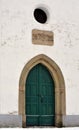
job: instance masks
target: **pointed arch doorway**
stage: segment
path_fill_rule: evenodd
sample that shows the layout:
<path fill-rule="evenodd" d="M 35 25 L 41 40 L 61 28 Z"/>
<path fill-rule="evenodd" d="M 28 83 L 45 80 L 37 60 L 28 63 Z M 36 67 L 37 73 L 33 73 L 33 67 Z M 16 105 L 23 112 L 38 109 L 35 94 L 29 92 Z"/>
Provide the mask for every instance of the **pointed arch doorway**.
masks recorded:
<path fill-rule="evenodd" d="M 27 116 L 26 121 L 26 126 L 55 126 L 55 89 L 54 82 L 47 68 L 43 65 L 39 63 L 40 64 L 38 64 L 31 69 L 27 77 L 25 88 L 25 112 Z"/>
<path fill-rule="evenodd" d="M 19 85 L 19 114 L 22 115 L 22 123 L 23 127 L 32 126 L 46 126 L 47 123 L 47 126 L 54 126 L 58 127 L 62 126 L 62 116 L 66 114 L 66 109 L 65 111 L 66 106 L 65 101 L 65 85 L 63 76 L 61 71 L 57 64 L 55 62 L 45 55 L 41 54 L 33 58 L 27 63 L 23 69 L 22 73 L 21 74 Z M 46 89 L 46 85 L 44 85 L 40 84 L 44 81 L 39 81 L 44 79 L 40 77 L 42 76 L 41 74 L 39 70 L 44 71 L 42 74 L 46 75 L 42 77 L 44 77 L 46 76 L 47 80 L 45 80 L 45 82 L 50 80 L 50 84 L 48 89 Z M 32 82 L 35 80 L 31 79 L 35 77 L 34 76 L 35 75 L 36 79 L 36 83 L 34 84 L 38 84 L 34 90 L 33 88 L 32 90 L 33 84 Z M 31 84 L 32 87 L 29 87 L 29 81 Z M 48 99 L 48 95 L 50 95 L 50 100 Z M 38 73 L 40 76 L 37 76 L 37 73 Z M 36 106 L 32 103 L 34 102 L 36 105 Z M 48 103 L 50 107 L 50 111 L 48 105 Z M 43 85 L 44 87 L 44 88 L 42 87 Z M 41 90 L 44 89 L 44 91 Z M 50 93 L 47 92 L 50 91 Z M 36 97 L 33 96 L 36 95 Z M 33 76 L 33 72 L 34 74 Z M 52 94 L 51 92 L 52 90 Z M 29 97 L 30 95 L 30 99 Z M 33 107 L 33 111 L 32 109 Z"/>

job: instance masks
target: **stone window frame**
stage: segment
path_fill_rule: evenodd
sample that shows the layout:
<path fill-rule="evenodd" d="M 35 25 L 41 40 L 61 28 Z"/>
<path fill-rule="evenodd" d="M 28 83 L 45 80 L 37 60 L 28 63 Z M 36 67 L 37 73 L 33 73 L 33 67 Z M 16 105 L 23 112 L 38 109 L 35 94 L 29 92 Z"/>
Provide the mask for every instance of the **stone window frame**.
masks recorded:
<path fill-rule="evenodd" d="M 31 59 L 24 67 L 21 74 L 19 82 L 19 113 L 17 114 L 22 115 L 22 125 L 23 127 L 27 127 L 26 125 L 26 121 L 27 115 L 25 115 L 25 85 L 28 74 L 32 68 L 36 65 L 40 63 L 44 65 L 49 71 L 54 81 L 55 85 L 55 127 L 59 127 L 63 126 L 63 115 L 66 115 L 66 105 L 65 90 L 65 84 L 63 75 L 58 65 L 51 59 L 47 56 L 43 54 L 39 54 L 41 55 L 38 55 Z"/>

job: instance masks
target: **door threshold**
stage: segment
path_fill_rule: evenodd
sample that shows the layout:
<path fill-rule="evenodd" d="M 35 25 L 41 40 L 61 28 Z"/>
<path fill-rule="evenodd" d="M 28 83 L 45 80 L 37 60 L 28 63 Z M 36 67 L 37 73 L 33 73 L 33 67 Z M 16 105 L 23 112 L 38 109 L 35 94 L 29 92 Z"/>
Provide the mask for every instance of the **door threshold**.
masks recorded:
<path fill-rule="evenodd" d="M 58 127 L 52 126 L 26 126 L 26 128 L 56 128 Z"/>

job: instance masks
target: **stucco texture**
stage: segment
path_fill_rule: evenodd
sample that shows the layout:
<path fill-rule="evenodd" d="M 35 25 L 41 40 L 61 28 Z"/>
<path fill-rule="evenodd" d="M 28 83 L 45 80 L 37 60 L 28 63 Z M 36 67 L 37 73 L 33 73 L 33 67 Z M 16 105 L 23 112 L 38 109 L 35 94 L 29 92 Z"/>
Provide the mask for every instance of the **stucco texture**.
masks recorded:
<path fill-rule="evenodd" d="M 42 54 L 46 55 L 55 61 L 56 63 L 60 68 L 63 74 L 65 82 L 66 90 L 66 114 L 70 115 L 75 115 L 79 114 L 79 103 L 77 103 L 77 102 L 79 95 L 79 0 L 39 0 L 41 1 L 35 0 L 0 0 L 0 113 L 3 114 L 18 114 L 18 107 L 19 81 L 21 73 L 26 63 L 32 58 L 37 55 Z M 36 45 L 32 44 L 32 30 L 35 29 L 51 31 L 54 33 L 54 45 L 52 46 L 46 46 Z M 45 24 L 41 24 L 37 22 L 34 18 L 33 13 L 34 9 L 38 7 L 41 7 L 46 9 L 47 10 L 48 18 L 47 22 Z"/>

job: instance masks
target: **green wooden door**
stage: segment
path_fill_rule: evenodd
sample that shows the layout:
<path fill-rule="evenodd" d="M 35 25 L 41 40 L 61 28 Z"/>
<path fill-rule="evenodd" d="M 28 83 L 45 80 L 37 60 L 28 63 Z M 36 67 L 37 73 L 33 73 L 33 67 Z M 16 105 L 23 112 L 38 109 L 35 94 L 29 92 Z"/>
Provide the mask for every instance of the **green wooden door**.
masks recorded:
<path fill-rule="evenodd" d="M 37 65 L 31 69 L 31 70 L 28 75 L 26 82 L 25 95 L 25 105 L 26 121 L 26 126 L 54 126 L 55 124 L 55 89 L 54 82 L 49 72 L 46 67 L 41 64 L 39 64 Z"/>

